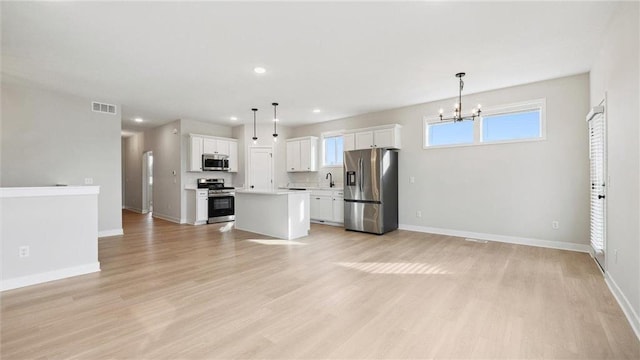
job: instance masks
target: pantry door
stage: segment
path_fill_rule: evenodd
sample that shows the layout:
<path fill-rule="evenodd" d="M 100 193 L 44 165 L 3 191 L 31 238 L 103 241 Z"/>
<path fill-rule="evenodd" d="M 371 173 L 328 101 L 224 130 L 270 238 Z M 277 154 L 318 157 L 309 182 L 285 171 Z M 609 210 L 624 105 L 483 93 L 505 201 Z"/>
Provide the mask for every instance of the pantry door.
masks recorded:
<path fill-rule="evenodd" d="M 248 188 L 256 190 L 273 190 L 273 147 L 249 147 L 249 173 L 248 180 L 249 178 Z"/>

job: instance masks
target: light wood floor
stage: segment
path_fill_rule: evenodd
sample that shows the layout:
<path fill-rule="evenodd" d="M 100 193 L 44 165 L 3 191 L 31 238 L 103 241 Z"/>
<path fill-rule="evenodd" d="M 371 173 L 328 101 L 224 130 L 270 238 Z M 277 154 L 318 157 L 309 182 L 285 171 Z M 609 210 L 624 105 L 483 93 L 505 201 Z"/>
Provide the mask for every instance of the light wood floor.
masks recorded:
<path fill-rule="evenodd" d="M 125 235 L 102 239 L 99 245 L 101 272 L 1 293 L 1 354 L 3 359 L 67 358 L 76 359 L 124 358 L 131 359 L 295 358 L 505 358 L 640 359 L 640 345 L 592 259 L 587 254 L 498 243 L 473 243 L 460 238 L 401 231 L 379 236 L 350 232 L 334 227 L 312 224 L 311 235 L 289 245 L 257 243 L 249 239 L 267 239 L 250 233 L 234 230 L 221 232 L 222 225 L 197 226 L 179 225 L 124 211 Z"/>

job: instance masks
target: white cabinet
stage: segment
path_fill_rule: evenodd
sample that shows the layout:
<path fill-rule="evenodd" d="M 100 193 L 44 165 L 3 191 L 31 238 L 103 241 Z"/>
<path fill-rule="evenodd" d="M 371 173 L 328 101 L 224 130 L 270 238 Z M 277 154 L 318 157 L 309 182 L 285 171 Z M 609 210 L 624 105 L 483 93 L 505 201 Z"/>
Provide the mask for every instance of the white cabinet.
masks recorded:
<path fill-rule="evenodd" d="M 199 225 L 207 223 L 208 217 L 208 189 L 187 189 L 187 223 L 194 225 Z"/>
<path fill-rule="evenodd" d="M 287 151 L 286 162 L 286 167 L 288 172 L 302 172 L 317 171 L 317 152 L 318 144 L 317 137 L 306 137 L 302 138 L 288 139 L 286 147 Z"/>
<path fill-rule="evenodd" d="M 401 147 L 401 133 L 400 135 L 401 126 L 397 124 L 393 125 L 381 126 L 375 128 L 357 129 L 344 134 L 344 150 L 347 151 L 357 149 L 376 148 L 374 147 L 400 149 Z"/>
<path fill-rule="evenodd" d="M 187 171 L 194 172 L 198 172 L 202 171 L 202 154 L 214 154 L 227 155 L 229 162 L 229 172 L 238 172 L 238 151 L 236 139 L 214 137 L 212 136 L 194 134 L 190 134 L 188 138 L 188 144 L 187 148 L 188 154 L 188 164 Z"/>
<path fill-rule="evenodd" d="M 286 167 L 288 172 L 299 171 L 300 165 L 300 141 L 287 141 L 286 146 Z"/>
<path fill-rule="evenodd" d="M 310 198 L 310 218 L 315 220 L 328 221 L 333 221 L 333 202 L 331 196 L 316 192 L 312 191 Z"/>
<path fill-rule="evenodd" d="M 237 141 L 230 141 L 229 144 L 229 152 L 228 156 L 229 163 L 229 167 L 228 171 L 231 172 L 238 172 L 238 146 Z"/>
<path fill-rule="evenodd" d="M 332 217 L 334 222 L 340 223 L 344 223 L 344 197 L 342 191 L 334 191 L 332 197 L 333 212 Z"/>
<path fill-rule="evenodd" d="M 230 156 L 230 142 L 226 140 L 210 138 L 204 138 L 203 143 L 203 154 L 217 154 Z"/>
<path fill-rule="evenodd" d="M 355 133 L 355 148 L 358 149 L 362 149 L 374 147 L 374 135 L 373 131 L 366 131 L 364 132 L 359 132 Z"/>
<path fill-rule="evenodd" d="M 203 143 L 203 138 L 199 136 L 195 136 L 189 135 L 188 154 L 188 171 L 202 171 L 202 165 Z"/>
<path fill-rule="evenodd" d="M 347 134 L 343 134 L 343 150 L 346 151 L 354 150 L 356 148 L 355 145 L 355 133 L 345 133 Z"/>
<path fill-rule="evenodd" d="M 196 199 L 196 222 L 207 222 L 208 218 L 208 190 L 202 191 L 198 189 Z"/>
<path fill-rule="evenodd" d="M 388 129 L 380 129 L 374 131 L 374 147 L 391 148 L 395 148 L 397 143 L 399 148 L 399 139 L 396 143 L 395 136 L 396 131 L 393 127 Z"/>
<path fill-rule="evenodd" d="M 343 190 L 312 190 L 310 198 L 310 219 L 323 222 L 344 223 L 344 213 Z"/>

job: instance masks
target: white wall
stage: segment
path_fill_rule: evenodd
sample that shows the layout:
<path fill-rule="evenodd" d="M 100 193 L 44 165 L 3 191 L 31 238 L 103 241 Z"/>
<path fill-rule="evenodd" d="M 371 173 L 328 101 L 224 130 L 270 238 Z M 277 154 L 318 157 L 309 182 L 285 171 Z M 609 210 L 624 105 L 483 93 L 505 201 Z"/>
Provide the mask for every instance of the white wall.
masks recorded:
<path fill-rule="evenodd" d="M 46 89 L 30 83 L 3 75 L 1 88 L 2 110 L 1 145 L 1 172 L 0 185 L 6 187 L 35 186 L 43 186 L 59 184 L 76 185 L 84 185 L 84 178 L 93 178 L 93 185 L 101 186 L 98 199 L 99 213 L 98 229 L 103 234 L 115 234 L 122 231 L 121 210 L 122 206 L 121 185 L 121 119 L 118 105 L 118 114 L 114 115 L 91 112 L 91 101 L 101 99 L 86 99 Z"/>
<path fill-rule="evenodd" d="M 606 272 L 613 284 L 614 293 L 622 298 L 623 308 L 626 302 L 628 317 L 632 319 L 636 332 L 640 338 L 640 247 L 640 110 L 639 31 L 639 3 L 622 3 L 611 20 L 600 52 L 593 65 L 591 73 L 591 105 L 597 105 L 607 95 L 606 119 L 607 123 L 607 141 L 608 145 L 607 164 L 609 178 L 607 196 Z M 613 253 L 617 250 L 617 260 Z"/>
<path fill-rule="evenodd" d="M 589 106 L 589 80 L 587 74 L 573 76 L 465 96 L 462 104 L 483 104 L 484 108 L 536 99 L 546 98 L 547 140 L 543 141 L 424 150 L 422 146 L 423 116 L 435 116 L 441 107 L 447 109 L 455 102 L 451 99 L 374 113 L 293 129 L 292 136 L 320 135 L 324 131 L 359 128 L 394 123 L 402 124 L 402 149 L 399 155 L 399 219 L 401 224 L 422 228 L 461 231 L 492 235 L 496 238 L 505 237 L 552 241 L 561 247 L 586 248 L 589 226 L 587 130 L 583 115 Z M 560 229 L 553 230 L 550 223 L 555 220 L 560 221 Z M 416 211 L 422 211 L 422 218 L 416 218 Z M 411 176 L 417 180 L 414 184 L 408 183 Z M 317 176 L 324 180 L 324 169 Z"/>

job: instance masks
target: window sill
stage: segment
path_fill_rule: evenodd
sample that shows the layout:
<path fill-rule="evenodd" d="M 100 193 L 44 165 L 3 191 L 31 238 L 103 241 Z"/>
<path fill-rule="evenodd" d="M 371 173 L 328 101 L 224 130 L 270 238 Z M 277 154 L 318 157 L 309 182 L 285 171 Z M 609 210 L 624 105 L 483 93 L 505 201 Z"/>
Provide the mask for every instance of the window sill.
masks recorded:
<path fill-rule="evenodd" d="M 540 137 L 542 138 L 524 139 L 512 140 L 498 141 L 477 143 L 459 144 L 446 145 L 428 146 L 423 146 L 423 150 L 442 149 L 448 148 L 469 147 L 480 146 L 493 145 L 512 144 L 521 143 L 534 142 L 545 141 L 547 137 Z"/>

